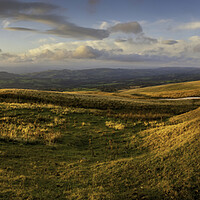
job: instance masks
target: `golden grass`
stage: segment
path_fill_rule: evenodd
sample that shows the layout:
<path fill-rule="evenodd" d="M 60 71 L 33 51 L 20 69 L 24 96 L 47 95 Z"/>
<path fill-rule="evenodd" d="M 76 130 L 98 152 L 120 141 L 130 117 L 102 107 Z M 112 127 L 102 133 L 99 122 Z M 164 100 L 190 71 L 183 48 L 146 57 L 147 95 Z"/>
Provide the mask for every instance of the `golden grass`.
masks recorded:
<path fill-rule="evenodd" d="M 187 82 L 172 84 L 163 85 L 159 86 L 148 87 L 136 89 L 124 90 L 121 91 L 120 94 L 127 95 L 139 95 L 145 97 L 150 97 L 169 98 L 175 98 L 193 96 L 200 96 L 200 81 L 194 81 L 192 82 Z"/>
<path fill-rule="evenodd" d="M 28 96 L 28 103 L 0 103 L 2 127 L 6 134 L 0 138 L 1 145 L 0 154 L 0 199 L 54 199 L 93 199 L 97 200 L 108 199 L 120 200 L 139 199 L 157 199 L 194 200 L 199 199 L 200 167 L 199 159 L 200 151 L 199 141 L 200 131 L 200 108 L 171 118 L 167 120 L 165 116 L 173 116 L 179 113 L 186 112 L 185 108 L 188 103 L 178 103 L 170 110 L 172 102 L 161 102 L 157 100 L 133 100 L 140 103 L 138 109 L 132 110 L 128 109 L 123 112 L 117 109 L 115 115 L 111 115 L 114 110 L 101 111 L 96 109 L 78 108 L 52 105 L 61 94 L 47 92 L 22 90 L 1 90 L 2 93 L 23 94 L 17 96 L 21 101 L 24 93 Z M 48 101 L 51 96 L 50 104 L 29 102 L 30 98 L 38 95 L 43 95 Z M 56 133 L 62 133 L 62 138 L 55 145 L 42 145 L 38 142 L 34 145 L 26 144 L 26 140 L 33 140 L 48 144 L 54 143 L 57 137 Z M 127 120 L 129 115 L 134 115 L 134 120 Z M 6 142 L 2 139 L 10 136 Z M 12 143 L 9 139 L 19 141 Z M 175 113 L 175 109 L 183 110 Z M 100 102 L 95 100 L 94 105 Z M 147 108 L 154 105 L 149 111 Z M 117 102 L 112 101 L 114 106 Z M 64 96 L 60 100 L 65 100 Z M 2 96 L 2 100 L 7 98 Z M 158 119 L 153 119 L 159 115 Z M 25 97 L 23 102 L 27 100 Z M 124 121 L 119 116 L 123 117 Z"/>
<path fill-rule="evenodd" d="M 169 124 L 164 125 L 158 128 L 154 128 L 146 130 L 140 133 L 142 135 L 141 136 L 145 137 L 143 147 L 148 147 L 149 149 L 156 150 L 158 154 L 159 153 L 165 153 L 171 151 L 172 149 L 176 149 L 181 147 L 182 146 L 187 143 L 191 143 L 195 140 L 199 140 L 197 139 L 200 138 L 200 108 L 197 109 L 189 112 L 169 119 Z"/>

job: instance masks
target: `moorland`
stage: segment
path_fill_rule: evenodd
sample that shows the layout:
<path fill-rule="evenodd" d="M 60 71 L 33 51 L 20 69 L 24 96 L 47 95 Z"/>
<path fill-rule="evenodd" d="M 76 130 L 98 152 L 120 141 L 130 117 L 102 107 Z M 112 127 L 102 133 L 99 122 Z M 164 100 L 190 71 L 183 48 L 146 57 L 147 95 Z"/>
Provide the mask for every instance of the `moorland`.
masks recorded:
<path fill-rule="evenodd" d="M 146 199 L 184 199 L 193 200 L 200 199 L 200 147 L 199 143 L 200 133 L 200 99 L 169 101 L 162 98 L 174 98 L 192 96 L 200 96 L 200 81 L 192 81 L 156 86 L 124 89 L 113 92 L 106 92 L 98 89 L 87 91 L 62 91 L 64 92 L 24 89 L 0 89 L 0 199 L 75 199 L 93 199 L 97 200 L 108 199 L 113 200 Z"/>

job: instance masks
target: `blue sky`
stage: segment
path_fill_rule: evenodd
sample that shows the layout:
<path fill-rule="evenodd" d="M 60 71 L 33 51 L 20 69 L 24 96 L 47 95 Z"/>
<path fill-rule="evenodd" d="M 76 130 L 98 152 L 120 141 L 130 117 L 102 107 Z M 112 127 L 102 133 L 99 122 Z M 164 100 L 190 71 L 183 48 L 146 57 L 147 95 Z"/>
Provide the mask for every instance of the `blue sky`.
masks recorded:
<path fill-rule="evenodd" d="M 147 68 L 155 67 L 176 66 L 199 67 L 200 61 L 200 12 L 199 14 L 200 1 L 194 0 L 131 0 L 42 0 L 0 0 L 0 66 L 8 70 L 12 68 L 16 71 L 21 67 L 26 67 L 30 71 L 46 69 L 58 69 L 65 68 L 76 69 L 98 67 Z"/>

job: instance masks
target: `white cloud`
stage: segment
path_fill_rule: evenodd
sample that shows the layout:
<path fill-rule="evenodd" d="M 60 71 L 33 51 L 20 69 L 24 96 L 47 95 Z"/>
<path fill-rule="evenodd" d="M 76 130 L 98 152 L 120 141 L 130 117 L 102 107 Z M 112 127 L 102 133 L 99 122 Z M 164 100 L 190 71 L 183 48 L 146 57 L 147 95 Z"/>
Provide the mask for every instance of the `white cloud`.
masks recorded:
<path fill-rule="evenodd" d="M 193 36 L 189 38 L 189 41 L 196 43 L 196 42 L 200 42 L 200 36 Z"/>
<path fill-rule="evenodd" d="M 159 24 L 157 25 L 161 24 L 165 24 L 172 23 L 174 21 L 171 19 L 162 19 L 155 21 L 154 24 Z"/>
<path fill-rule="evenodd" d="M 11 22 L 8 20 L 6 19 L 2 21 L 2 25 L 4 29 L 5 28 L 9 26 Z"/>
<path fill-rule="evenodd" d="M 73 58 L 76 58 L 81 59 L 81 58 L 85 59 L 86 58 L 90 58 L 90 59 L 99 57 L 101 54 L 101 52 L 100 51 L 89 46 L 79 46 L 72 54 Z"/>
<path fill-rule="evenodd" d="M 101 23 L 99 27 L 101 29 L 108 29 L 110 25 L 108 22 L 105 21 Z"/>
<path fill-rule="evenodd" d="M 200 49 L 200 36 L 194 36 L 186 40 L 167 40 L 157 39 L 146 36 L 143 34 L 138 34 L 131 38 L 120 38 L 116 40 L 115 38 L 110 38 L 103 40 L 96 40 L 68 42 L 54 43 L 44 44 L 35 49 L 31 49 L 27 52 L 23 54 L 14 55 L 4 53 L 0 53 L 0 60 L 6 62 L 15 63 L 24 62 L 29 63 L 29 62 L 39 64 L 40 63 L 51 64 L 55 62 L 57 63 L 70 63 L 74 61 L 81 63 L 86 63 L 90 62 L 95 63 L 103 62 L 118 63 L 123 62 L 123 65 L 140 63 L 146 66 L 154 66 L 154 64 L 159 65 L 157 64 L 168 66 L 173 64 L 180 65 L 184 65 L 184 66 L 190 62 L 196 66 L 200 61 L 199 55 Z"/>
<path fill-rule="evenodd" d="M 185 23 L 181 25 L 176 28 L 178 30 L 193 30 L 200 29 L 200 22 L 198 21 L 194 22 Z"/>

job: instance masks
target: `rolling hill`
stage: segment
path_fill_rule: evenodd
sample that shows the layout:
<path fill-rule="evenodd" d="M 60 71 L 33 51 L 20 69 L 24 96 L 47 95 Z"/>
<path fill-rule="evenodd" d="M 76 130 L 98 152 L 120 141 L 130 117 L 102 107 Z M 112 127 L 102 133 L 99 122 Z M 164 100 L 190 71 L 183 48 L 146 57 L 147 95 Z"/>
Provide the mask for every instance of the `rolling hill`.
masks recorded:
<path fill-rule="evenodd" d="M 117 69 L 101 68 L 99 69 L 70 70 L 52 70 L 41 72 L 30 73 L 24 74 L 15 74 L 4 72 L 0 72 L 0 88 L 36 89 L 45 90 L 74 90 L 74 88 L 89 88 L 101 90 L 106 91 L 114 91 L 125 88 L 128 88 L 132 86 L 138 86 L 142 87 L 162 84 L 186 81 L 191 81 L 200 80 L 200 68 L 168 68 L 146 69 Z"/>
<path fill-rule="evenodd" d="M 89 92 L 61 92 L 15 89 L 1 89 L 0 95 L 0 199 L 71 199 L 104 199 L 117 200 L 142 199 L 151 200 L 158 199 L 195 200 L 200 198 L 200 147 L 199 143 L 200 131 L 199 127 L 200 119 L 200 100 L 192 101 L 188 100 L 182 101 L 166 101 L 149 98 L 135 99 L 130 95 L 123 95 L 119 93 L 112 94 Z M 170 85 L 160 86 L 166 92 L 178 87 Z M 195 90 L 198 84 L 194 82 L 187 85 L 190 91 Z M 186 83 L 179 85 L 179 92 Z M 158 90 L 151 89 L 152 93 Z"/>
<path fill-rule="evenodd" d="M 150 87 L 135 89 L 125 90 L 120 92 L 121 94 L 128 95 L 137 95 L 147 97 L 167 98 L 171 98 L 190 97 L 199 97 L 200 95 L 200 81 L 191 81 L 193 82 L 178 83 L 174 84 L 170 84 L 158 86 Z"/>

